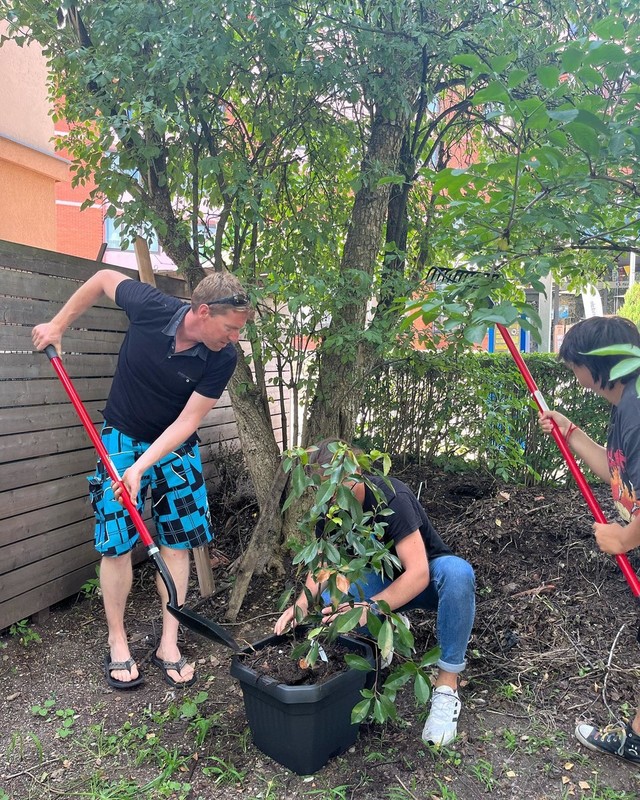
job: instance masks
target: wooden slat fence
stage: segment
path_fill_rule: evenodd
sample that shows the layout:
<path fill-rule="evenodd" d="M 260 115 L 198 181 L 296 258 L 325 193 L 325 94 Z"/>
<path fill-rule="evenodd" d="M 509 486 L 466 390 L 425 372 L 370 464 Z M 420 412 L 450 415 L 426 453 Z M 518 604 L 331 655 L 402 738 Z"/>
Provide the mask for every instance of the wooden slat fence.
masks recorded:
<path fill-rule="evenodd" d="M 98 558 L 93 546 L 93 517 L 87 494 L 87 477 L 95 468 L 95 452 L 45 354 L 33 352 L 30 334 L 32 326 L 51 318 L 79 285 L 105 265 L 90 261 L 0 241 L 0 301 L 3 309 L 0 319 L 0 630 L 78 592 L 85 581 L 94 577 Z M 114 372 L 118 349 L 128 322 L 122 310 L 106 300 L 78 319 L 63 340 L 64 364 L 94 423 L 98 426 Z M 223 444 L 238 447 L 237 430 L 229 397 L 226 391 L 200 428 L 202 458 L 207 480 L 215 479 L 213 456 Z M 177 297 L 186 297 L 186 287 L 181 279 L 157 276 L 158 288 Z M 273 403 L 273 424 L 279 438 L 281 420 Z M 135 278 L 137 273 L 119 269 Z"/>

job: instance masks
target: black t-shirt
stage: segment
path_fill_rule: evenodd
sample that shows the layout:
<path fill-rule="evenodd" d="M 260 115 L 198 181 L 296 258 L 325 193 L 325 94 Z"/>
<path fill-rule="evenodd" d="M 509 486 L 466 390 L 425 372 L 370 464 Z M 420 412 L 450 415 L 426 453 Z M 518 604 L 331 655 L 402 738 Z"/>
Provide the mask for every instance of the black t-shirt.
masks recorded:
<path fill-rule="evenodd" d="M 420 530 L 428 557 L 431 560 L 440 556 L 453 554 L 451 550 L 443 541 L 433 526 L 420 502 L 406 484 L 393 477 L 385 479 L 379 476 L 367 476 L 368 480 L 376 487 L 384 498 L 381 508 L 388 507 L 394 514 L 376 517 L 376 522 L 386 522 L 383 538 L 385 542 L 396 544 L 416 530 Z M 372 512 L 381 507 L 372 490 L 365 485 L 365 495 L 363 506 L 364 512 Z M 391 483 L 389 487 L 387 480 Z"/>
<path fill-rule="evenodd" d="M 130 436 L 144 442 L 153 442 L 179 416 L 193 392 L 212 398 L 220 398 L 236 366 L 237 356 L 234 346 L 229 344 L 219 351 L 210 351 L 202 342 L 179 354 L 174 354 L 176 330 L 191 306 L 176 298 L 166 295 L 154 287 L 132 280 L 124 280 L 117 286 L 115 301 L 127 314 L 130 324 L 119 353 L 116 371 L 103 415 L 106 422 Z M 195 432 L 189 440 L 193 444 L 197 439 Z"/>
<path fill-rule="evenodd" d="M 374 523 L 384 523 L 383 542 L 392 544 L 391 552 L 395 554 L 395 545 L 414 531 L 419 530 L 423 539 L 428 559 L 432 560 L 444 555 L 452 555 L 453 551 L 447 546 L 436 531 L 420 503 L 408 486 L 398 479 L 367 475 L 366 479 L 379 490 L 381 497 L 380 502 L 372 491 L 365 483 L 365 494 L 363 502 L 363 512 L 375 512 Z M 316 527 L 316 536 L 322 536 L 325 520 L 321 520 Z M 394 513 L 382 516 L 380 512 L 387 508 Z"/>

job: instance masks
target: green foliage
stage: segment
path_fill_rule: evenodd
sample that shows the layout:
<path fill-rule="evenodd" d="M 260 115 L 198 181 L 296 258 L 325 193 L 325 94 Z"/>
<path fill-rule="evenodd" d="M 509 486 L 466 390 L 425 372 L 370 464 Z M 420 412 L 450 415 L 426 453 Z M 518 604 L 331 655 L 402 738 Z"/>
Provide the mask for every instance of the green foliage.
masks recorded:
<path fill-rule="evenodd" d="M 304 537 L 296 548 L 293 563 L 299 566 L 303 581 L 308 573 L 329 592 L 331 606 L 341 612 L 327 622 L 321 612 L 325 604 L 321 597 L 313 598 L 307 590 L 309 605 L 306 620 L 311 626 L 303 643 L 293 649 L 292 657 L 304 660 L 311 669 L 322 655 L 323 643 L 334 642 L 339 634 L 363 635 L 359 632 L 363 610 L 368 608 L 348 593 L 349 586 L 372 571 L 391 577 L 400 562 L 383 540 L 385 523 L 376 518 L 392 513 L 387 509 L 366 513 L 350 488 L 355 484 L 364 484 L 381 503 L 382 499 L 379 489 L 370 481 L 369 475 L 387 476 L 391 461 L 387 454 L 377 450 L 358 454 L 342 441 L 328 445 L 332 455 L 328 463 L 309 465 L 309 456 L 315 449 L 296 448 L 285 453 L 284 469 L 291 474 L 291 492 L 284 507 L 307 492 L 313 493 L 313 504 L 299 524 Z M 368 637 L 381 657 L 389 661 L 396 653 L 402 661 L 385 680 L 384 685 L 362 690 L 362 700 L 352 710 L 352 722 L 357 723 L 369 718 L 382 722 L 397 717 L 395 702 L 398 690 L 413 680 L 416 702 L 424 704 L 432 692 L 427 668 L 437 662 L 440 652 L 438 646 L 415 660 L 413 636 L 402 617 L 392 611 L 384 601 L 379 601 L 381 616 L 366 610 Z M 351 653 L 345 659 L 351 668 L 369 672 L 373 667 L 363 658 Z M 322 537 L 316 537 L 316 527 L 322 519 L 324 523 Z"/>
<path fill-rule="evenodd" d="M 612 345 L 591 351 L 586 355 L 597 356 L 623 356 L 610 370 L 609 374 L 610 380 L 614 381 L 622 378 L 630 374 L 638 373 L 636 384 L 637 391 L 640 392 L 640 349 L 636 346 L 628 344 L 622 344 L 618 345 Z"/>
<path fill-rule="evenodd" d="M 475 763 L 470 766 L 469 770 L 482 786 L 485 792 L 490 792 L 495 788 L 496 782 L 493 766 L 490 761 L 483 759 L 478 759 Z"/>
<path fill-rule="evenodd" d="M 531 286 L 542 292 L 541 279 L 551 271 L 559 279 L 580 287 L 602 273 L 617 255 L 636 247 L 640 222 L 631 196 L 637 192 L 639 139 L 638 82 L 640 57 L 634 45 L 640 31 L 637 5 L 628 2 L 599 5 L 584 4 L 539 8 L 539 25 L 518 29 L 533 9 L 521 7 L 507 25 L 500 21 L 502 47 L 499 53 L 487 53 L 482 46 L 461 48 L 451 61 L 466 69 L 464 89 L 456 87 L 454 96 L 472 105 L 479 124 L 468 134 L 475 151 L 463 164 L 424 165 L 420 172 L 430 191 L 414 194 L 428 210 L 429 230 L 420 232 L 418 243 L 427 258 L 425 265 L 464 266 L 490 274 L 490 279 L 475 279 L 449 286 L 436 286 L 434 292 L 413 306 L 429 323 L 442 314 L 446 334 L 479 342 L 492 316 L 502 314 L 506 325 L 514 317 L 514 304 L 524 302 L 523 288 Z M 573 33 L 562 35 L 563 20 L 573 20 Z M 488 312 L 486 302 L 489 295 L 496 306 Z"/>
<path fill-rule="evenodd" d="M 75 723 L 76 713 L 73 708 L 56 708 L 56 697 L 52 694 L 42 705 L 36 704 L 31 707 L 31 711 L 33 715 L 51 720 L 56 720 L 59 726 L 56 732 L 56 736 L 61 739 L 66 738 L 71 735 L 73 727 Z"/>
<path fill-rule="evenodd" d="M 199 714 L 199 707 L 208 700 L 208 692 L 200 691 L 194 696 L 189 698 L 182 702 L 179 709 L 179 713 L 182 718 L 189 719 L 196 718 Z"/>
<path fill-rule="evenodd" d="M 9 629 L 10 635 L 16 637 L 21 645 L 26 648 L 34 644 L 41 643 L 42 639 L 39 633 L 32 628 L 28 619 L 23 619 L 11 625 Z"/>
<path fill-rule="evenodd" d="M 19 772 L 27 762 L 29 769 L 55 761 L 68 761 L 69 769 L 73 769 L 73 778 L 67 776 L 66 795 L 107 800 L 139 800 L 144 797 L 150 800 L 186 800 L 191 794 L 191 785 L 184 779 L 193 772 L 194 761 L 201 757 L 200 766 L 219 770 L 210 774 L 221 783 L 244 783 L 244 773 L 234 770 L 233 765 L 205 757 L 211 742 L 211 727 L 219 723 L 220 713 L 211 705 L 207 692 L 187 693 L 174 703 L 161 704 L 161 710 L 143 709 L 141 719 L 135 721 L 133 712 L 129 721 L 115 727 L 105 718 L 98 724 L 83 724 L 74 709 L 61 706 L 55 694 L 31 707 L 33 725 L 54 727 L 57 745 L 54 759 L 35 733 L 13 734 L 7 754 L 21 765 L 15 772 Z M 49 769 L 44 766 L 33 775 L 33 785 L 30 791 L 42 793 L 43 781 L 48 777 Z M 178 739 L 181 743 L 179 749 L 175 744 Z M 197 708 L 195 715 L 190 704 Z"/>
<path fill-rule="evenodd" d="M 43 705 L 35 704 L 31 709 L 32 714 L 43 717 L 48 717 L 50 712 L 54 709 L 55 705 L 55 697 L 51 697 L 44 701 Z"/>
<path fill-rule="evenodd" d="M 126 239 L 153 228 L 166 251 L 190 279 L 205 265 L 230 268 L 251 286 L 260 312 L 250 328 L 251 354 L 261 397 L 276 396 L 286 416 L 284 382 L 296 407 L 306 405 L 327 429 L 334 419 L 352 418 L 365 382 L 364 367 L 398 347 L 398 323 L 409 300 L 410 315 L 439 325 L 445 339 L 477 343 L 494 321 L 508 324 L 526 314 L 523 324 L 536 335 L 540 322 L 526 303 L 525 288 L 543 289 L 541 279 L 550 273 L 575 288 L 600 275 L 618 254 L 637 246 L 640 224 L 637 212 L 640 117 L 639 9 L 636 0 L 507 4 L 407 0 L 339 1 L 321 4 L 179 1 L 157 7 L 142 0 L 79 0 L 61 7 L 43 0 L 0 0 L 16 43 L 40 42 L 49 61 L 51 97 L 72 128 L 63 143 L 72 156 L 76 183 L 97 180 L 96 201 L 106 197 Z M 423 284 L 432 265 L 468 266 L 492 276 L 449 286 Z M 279 370 L 272 387 L 265 379 L 264 363 L 273 357 Z M 339 385 L 330 384 L 338 366 L 342 370 Z M 294 442 L 302 426 L 294 419 Z M 516 458 L 516 436 L 508 446 Z"/>
<path fill-rule="evenodd" d="M 367 385 L 360 420 L 357 440 L 369 442 L 395 455 L 437 462 L 446 469 L 462 472 L 468 469 L 484 469 L 505 481 L 524 484 L 568 479 L 564 461 L 552 439 L 539 430 L 537 409 L 510 354 L 473 351 L 459 354 L 415 352 L 409 359 L 387 363 Z M 528 354 L 525 359 L 535 381 L 550 407 L 564 412 L 597 441 L 604 441 L 608 419 L 607 404 L 603 399 L 583 390 L 570 372 L 554 355 Z"/>
<path fill-rule="evenodd" d="M 631 320 L 636 326 L 640 325 L 640 284 L 634 283 L 625 293 L 623 304 L 617 313 L 620 316 Z"/>
<path fill-rule="evenodd" d="M 213 783 L 217 785 L 227 786 L 237 784 L 242 784 L 246 773 L 239 771 L 230 761 L 226 761 L 216 756 L 210 756 L 206 759 L 206 763 L 202 768 L 203 773 L 213 779 Z"/>
<path fill-rule="evenodd" d="M 83 583 L 80 589 L 83 595 L 87 598 L 93 597 L 99 595 L 100 591 L 100 566 L 96 565 L 95 569 L 96 577 L 89 579 Z"/>
<path fill-rule="evenodd" d="M 351 788 L 348 784 L 324 789 L 318 789 L 305 793 L 304 797 L 312 797 L 318 800 L 347 800 L 348 793 Z"/>
<path fill-rule="evenodd" d="M 441 800 L 458 800 L 458 796 L 456 792 L 445 782 L 436 778 L 435 781 L 438 787 L 438 790 Z"/>

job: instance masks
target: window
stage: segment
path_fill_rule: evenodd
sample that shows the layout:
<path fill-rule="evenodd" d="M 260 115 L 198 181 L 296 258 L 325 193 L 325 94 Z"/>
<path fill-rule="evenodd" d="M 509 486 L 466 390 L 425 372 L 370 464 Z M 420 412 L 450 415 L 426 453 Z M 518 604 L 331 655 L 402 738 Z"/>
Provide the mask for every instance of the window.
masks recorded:
<path fill-rule="evenodd" d="M 104 234 L 108 249 L 121 250 L 123 249 L 121 245 L 123 239 L 126 238 L 122 228 L 115 226 L 115 219 L 107 216 L 104 221 Z M 159 252 L 159 244 L 155 232 L 147 239 L 150 252 L 155 253 Z M 131 240 L 126 250 L 132 252 L 134 249 L 134 242 Z"/>

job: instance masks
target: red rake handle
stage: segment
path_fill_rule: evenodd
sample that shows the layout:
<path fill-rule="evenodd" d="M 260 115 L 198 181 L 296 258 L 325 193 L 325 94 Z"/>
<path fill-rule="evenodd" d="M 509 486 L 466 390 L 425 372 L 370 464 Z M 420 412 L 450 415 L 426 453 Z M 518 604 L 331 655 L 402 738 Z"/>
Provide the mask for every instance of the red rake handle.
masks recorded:
<path fill-rule="evenodd" d="M 129 514 L 144 545 L 156 551 L 157 547 L 147 529 L 142 517 L 123 484 L 121 478 L 108 453 L 68 375 L 64 366 L 53 345 L 48 345 L 44 351 L 49 358 L 82 423 L 106 469 L 108 474 L 113 481 L 121 485 L 123 489 L 122 502 Z"/>
<path fill-rule="evenodd" d="M 575 458 L 555 421 L 551 419 L 552 429 L 552 435 L 574 478 L 596 522 L 606 524 L 608 522 L 599 504 L 578 465 Z M 522 356 L 504 325 L 496 323 L 498 329 L 540 411 L 547 411 L 549 408 L 537 386 Z M 627 557 L 623 554 L 617 554 L 615 558 L 632 592 L 636 598 L 640 598 L 640 582 Z"/>

